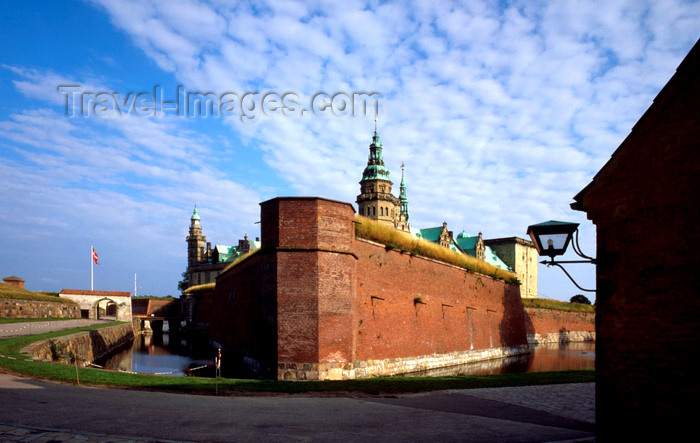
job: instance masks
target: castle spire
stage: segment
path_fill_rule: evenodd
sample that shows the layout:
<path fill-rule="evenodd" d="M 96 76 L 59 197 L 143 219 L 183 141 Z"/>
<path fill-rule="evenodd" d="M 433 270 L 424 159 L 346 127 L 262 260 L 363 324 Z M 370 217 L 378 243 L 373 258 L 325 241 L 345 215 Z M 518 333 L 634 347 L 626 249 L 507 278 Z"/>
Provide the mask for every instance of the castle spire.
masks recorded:
<path fill-rule="evenodd" d="M 367 165 L 364 169 L 360 183 L 360 194 L 357 198 L 358 210 L 359 214 L 376 220 L 393 227 L 396 227 L 396 220 L 399 214 L 399 206 L 398 199 L 391 194 L 392 183 L 390 180 L 390 174 L 384 163 L 382 152 L 382 143 L 379 137 L 377 125 L 377 121 L 375 119 L 375 128 L 371 143 L 369 146 L 370 150 Z"/>
<path fill-rule="evenodd" d="M 400 187 L 399 204 L 400 202 L 400 215 L 405 215 L 406 222 L 408 222 L 409 218 L 408 202 L 405 182 L 404 169 L 405 165 L 402 161 L 401 170 L 402 168 L 402 177 Z"/>
<path fill-rule="evenodd" d="M 385 180 L 389 180 L 389 170 L 385 167 L 382 152 L 382 144 L 379 137 L 377 127 L 377 122 L 375 118 L 375 128 L 372 142 L 369 146 L 370 150 L 370 154 L 368 158 L 367 166 L 363 172 L 362 181 L 380 179 Z"/>

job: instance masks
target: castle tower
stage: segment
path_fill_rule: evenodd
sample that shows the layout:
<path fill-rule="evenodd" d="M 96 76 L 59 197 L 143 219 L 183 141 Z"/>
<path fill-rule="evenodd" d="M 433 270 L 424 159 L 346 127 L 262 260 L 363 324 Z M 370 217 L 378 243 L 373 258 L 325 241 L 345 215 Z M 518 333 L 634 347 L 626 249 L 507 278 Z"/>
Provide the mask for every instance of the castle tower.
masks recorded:
<path fill-rule="evenodd" d="M 206 243 L 206 237 L 202 235 L 202 229 L 200 223 L 200 218 L 195 204 L 195 206 L 193 213 L 191 217 L 191 222 L 189 230 L 189 236 L 187 236 L 186 241 L 188 244 L 188 269 L 195 265 L 199 264 L 204 258 Z"/>
<path fill-rule="evenodd" d="M 358 210 L 360 215 L 376 220 L 396 228 L 395 222 L 399 215 L 399 200 L 391 194 L 392 183 L 389 178 L 389 170 L 385 167 L 382 154 L 382 144 L 379 138 L 375 120 L 375 129 L 372 142 L 369 146 L 370 152 L 366 168 L 364 169 L 362 179 L 359 183 L 361 187 L 361 193 L 357 198 Z"/>

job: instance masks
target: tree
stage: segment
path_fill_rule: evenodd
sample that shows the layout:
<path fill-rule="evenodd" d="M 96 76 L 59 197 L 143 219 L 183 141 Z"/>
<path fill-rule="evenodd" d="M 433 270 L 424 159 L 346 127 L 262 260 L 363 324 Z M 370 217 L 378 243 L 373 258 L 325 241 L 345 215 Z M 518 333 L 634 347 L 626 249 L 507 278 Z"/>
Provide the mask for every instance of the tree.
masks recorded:
<path fill-rule="evenodd" d="M 183 291 L 189 287 L 190 286 L 189 277 L 188 279 L 188 274 L 185 270 L 181 275 L 183 279 L 179 282 L 178 283 L 178 289 L 179 291 Z"/>
<path fill-rule="evenodd" d="M 581 294 L 578 294 L 570 298 L 570 303 L 574 303 L 585 304 L 590 305 L 591 303 L 589 299 L 585 296 Z"/>

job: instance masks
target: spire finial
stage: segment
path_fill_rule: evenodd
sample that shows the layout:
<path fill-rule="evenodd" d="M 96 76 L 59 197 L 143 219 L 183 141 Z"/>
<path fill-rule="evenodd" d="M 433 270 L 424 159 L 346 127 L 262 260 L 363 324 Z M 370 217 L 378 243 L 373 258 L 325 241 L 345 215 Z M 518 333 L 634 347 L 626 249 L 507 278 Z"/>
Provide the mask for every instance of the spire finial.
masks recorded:
<path fill-rule="evenodd" d="M 191 220 L 200 220 L 200 216 L 199 218 L 196 202 L 195 205 L 192 216 L 191 215 Z"/>

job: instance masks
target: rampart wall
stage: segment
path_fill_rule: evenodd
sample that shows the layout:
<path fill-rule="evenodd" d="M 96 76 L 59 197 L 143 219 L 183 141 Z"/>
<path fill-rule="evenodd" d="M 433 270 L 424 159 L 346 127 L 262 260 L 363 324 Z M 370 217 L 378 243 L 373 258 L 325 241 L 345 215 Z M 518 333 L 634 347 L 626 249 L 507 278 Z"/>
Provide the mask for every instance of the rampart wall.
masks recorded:
<path fill-rule="evenodd" d="M 285 379 L 336 379 L 398 374 L 527 352 L 523 310 L 517 286 L 470 273 L 461 268 L 387 249 L 382 245 L 354 239 L 354 210 L 351 204 L 319 198 L 277 198 L 261 204 L 261 250 L 218 277 L 212 303 L 210 336 L 235 361 L 260 375 Z"/>
<path fill-rule="evenodd" d="M 357 343 L 357 360 L 364 362 L 373 361 L 354 369 L 364 375 L 373 375 L 409 372 L 523 353 L 526 342 L 523 310 L 518 286 L 495 280 L 487 276 L 471 273 L 459 267 L 393 250 L 388 250 L 382 245 L 359 239 L 355 243 L 355 252 L 358 256 L 356 305 L 357 317 L 356 339 Z"/>
<path fill-rule="evenodd" d="M 596 336 L 595 327 L 595 313 L 581 312 L 568 312 L 534 308 L 525 308 L 525 324 L 528 342 L 532 344 L 555 343 L 562 343 L 586 341 L 595 341 Z"/>
<path fill-rule="evenodd" d="M 26 300 L 12 299 L 0 299 L 0 317 L 5 318 L 80 318 L 80 306 L 77 304 Z"/>

